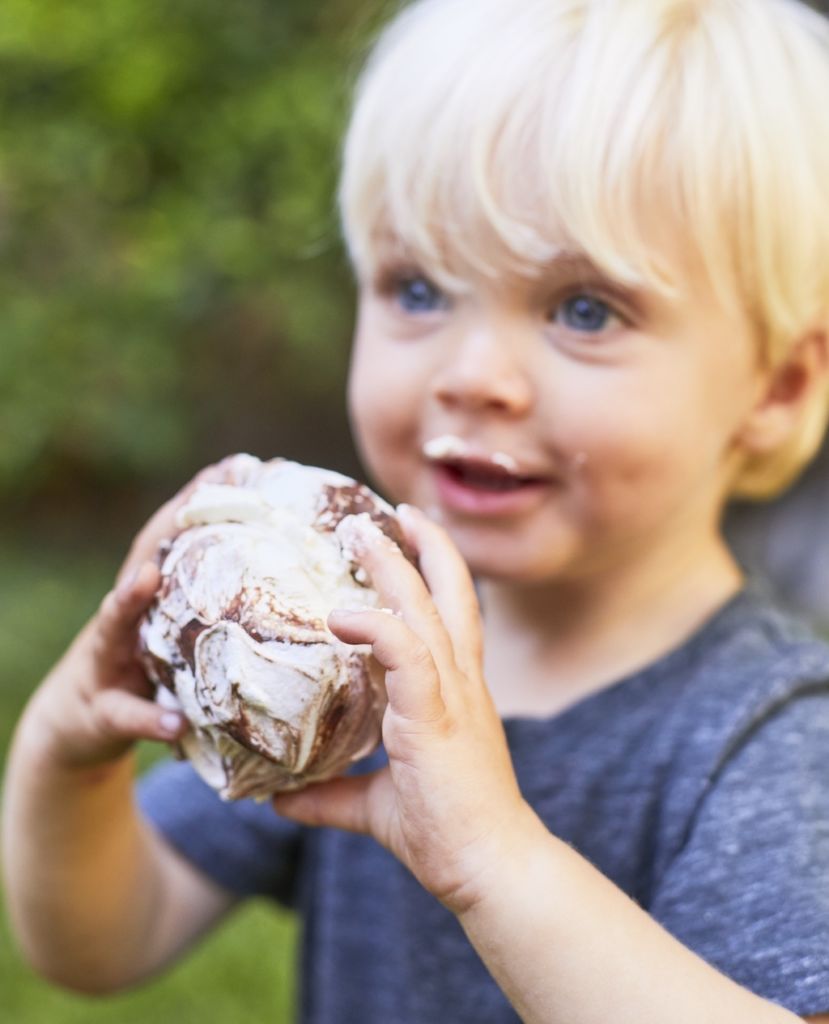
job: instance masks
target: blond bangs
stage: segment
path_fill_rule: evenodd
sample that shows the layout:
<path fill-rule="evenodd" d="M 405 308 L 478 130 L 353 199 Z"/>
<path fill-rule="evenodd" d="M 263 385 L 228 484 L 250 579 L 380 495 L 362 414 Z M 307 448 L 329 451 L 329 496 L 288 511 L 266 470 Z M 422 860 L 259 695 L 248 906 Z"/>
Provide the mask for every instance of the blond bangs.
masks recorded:
<path fill-rule="evenodd" d="M 829 133 L 822 97 L 829 96 L 829 38 L 825 19 L 792 0 L 471 0 L 421 0 L 404 9 L 383 34 L 362 76 L 345 145 L 340 200 L 345 235 L 358 277 L 372 275 L 389 239 L 442 285 L 462 291 L 472 274 L 536 278 L 561 249 L 582 251 L 603 271 L 623 284 L 671 294 L 683 276 L 675 257 L 702 267 L 722 301 L 747 309 L 757 327 L 760 357 L 771 366 L 785 357 L 796 337 L 829 324 Z M 767 494 L 789 480 L 814 451 L 825 428 L 827 397 L 809 411 L 795 452 L 748 468 L 737 488 L 744 494 Z"/>

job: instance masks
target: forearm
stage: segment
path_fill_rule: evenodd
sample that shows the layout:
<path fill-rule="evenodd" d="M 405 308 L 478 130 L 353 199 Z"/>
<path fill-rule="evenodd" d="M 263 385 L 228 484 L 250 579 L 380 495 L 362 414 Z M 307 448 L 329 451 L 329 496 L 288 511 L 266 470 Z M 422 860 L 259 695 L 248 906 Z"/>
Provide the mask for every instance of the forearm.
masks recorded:
<path fill-rule="evenodd" d="M 3 806 L 3 861 L 7 906 L 22 948 L 37 969 L 59 983 L 85 989 L 104 990 L 124 984 L 145 971 L 153 943 L 148 941 L 161 903 L 161 877 L 155 866 L 154 840 L 134 810 L 132 798 L 133 763 L 130 754 L 105 767 L 90 769 L 56 767 L 31 721 L 23 718 L 8 762 Z"/>
<path fill-rule="evenodd" d="M 469 939 L 526 1024 L 664 1024 L 668 1019 L 674 1024 L 787 1024 L 799 1018 L 737 986 L 675 940 L 622 892 L 569 847 L 549 834 L 535 815 L 527 815 L 525 835 L 510 840 L 509 851 L 479 879 L 479 889 L 488 893 L 458 915 Z"/>

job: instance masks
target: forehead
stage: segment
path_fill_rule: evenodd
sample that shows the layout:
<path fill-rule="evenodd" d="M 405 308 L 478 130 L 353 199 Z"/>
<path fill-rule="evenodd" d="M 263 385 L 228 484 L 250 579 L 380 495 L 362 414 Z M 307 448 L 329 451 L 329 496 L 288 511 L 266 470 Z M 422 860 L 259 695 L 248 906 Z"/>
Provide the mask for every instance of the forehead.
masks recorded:
<path fill-rule="evenodd" d="M 450 147 L 430 152 L 428 144 L 413 154 L 377 146 L 364 152 L 365 161 L 345 212 L 347 240 L 358 277 L 369 277 L 382 262 L 414 263 L 444 286 L 459 289 L 469 280 L 533 282 L 557 272 L 600 274 L 621 286 L 671 295 L 701 253 L 669 191 L 627 169 L 624 182 L 602 188 L 569 164 L 544 162 L 526 148 L 507 145 L 509 135 L 495 135 L 488 159 L 483 166 L 465 147 Z"/>

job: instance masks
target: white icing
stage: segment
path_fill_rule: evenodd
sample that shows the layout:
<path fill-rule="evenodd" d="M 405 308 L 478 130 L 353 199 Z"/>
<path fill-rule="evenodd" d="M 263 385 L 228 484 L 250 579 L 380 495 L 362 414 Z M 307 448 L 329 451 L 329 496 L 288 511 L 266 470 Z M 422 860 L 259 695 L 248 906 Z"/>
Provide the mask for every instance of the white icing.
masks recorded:
<path fill-rule="evenodd" d="M 462 439 L 454 435 L 442 435 L 426 442 L 423 447 L 423 452 L 428 458 L 436 460 L 451 458 L 463 458 L 469 454 L 469 445 Z"/>
<path fill-rule="evenodd" d="M 442 435 L 424 443 L 423 452 L 427 458 L 434 460 L 476 458 L 488 461 L 512 474 L 517 475 L 520 469 L 519 464 L 514 457 L 507 453 L 498 451 L 485 455 L 480 455 L 469 443 L 454 435 Z"/>
<path fill-rule="evenodd" d="M 511 455 L 501 452 L 495 452 L 489 457 L 492 462 L 512 474 L 518 475 L 519 471 L 519 464 Z"/>
<path fill-rule="evenodd" d="M 270 509 L 268 504 L 258 492 L 226 484 L 202 483 L 185 506 L 180 509 L 176 516 L 176 525 L 181 529 L 199 525 L 226 522 L 253 522 L 259 520 L 267 520 Z"/>
<path fill-rule="evenodd" d="M 161 568 L 166 592 L 141 625 L 141 640 L 146 653 L 172 669 L 176 695 L 159 686 L 159 701 L 181 708 L 192 727 L 180 744 L 204 779 L 226 797 L 265 794 L 302 783 L 306 766 L 319 778 L 326 766 L 317 749 L 311 767 L 308 763 L 327 710 L 337 691 L 348 689 L 351 719 L 336 730 L 350 748 L 332 751 L 334 771 L 377 744 L 383 704 L 382 680 L 368 678 L 368 648 L 342 644 L 326 627 L 327 615 L 335 608 L 371 608 L 379 604 L 377 594 L 356 571 L 356 555 L 366 531 L 383 535 L 367 514 L 347 516 L 332 530 L 329 488 L 354 487 L 348 477 L 279 460 L 264 464 L 248 455 L 229 460 L 230 476 L 241 483 L 201 483 L 177 517 L 184 531 L 174 539 Z M 244 735 L 271 760 L 242 747 L 234 737 Z M 156 671 L 150 657 L 145 663 L 151 674 Z M 376 506 L 394 511 L 378 498 Z"/>

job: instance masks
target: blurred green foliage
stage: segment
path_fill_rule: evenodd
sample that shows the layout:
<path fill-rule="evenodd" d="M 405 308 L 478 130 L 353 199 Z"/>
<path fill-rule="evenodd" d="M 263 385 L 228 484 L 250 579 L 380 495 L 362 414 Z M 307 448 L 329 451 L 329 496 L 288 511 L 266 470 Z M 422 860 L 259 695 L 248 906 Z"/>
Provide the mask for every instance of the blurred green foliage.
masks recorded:
<path fill-rule="evenodd" d="M 352 76 L 384 0 L 178 0 L 173 5 L 152 0 L 4 0 L 0 6 L 0 689 L 0 761 L 25 700 L 107 590 L 130 536 L 163 496 L 207 462 L 236 450 L 292 457 L 359 473 L 347 435 L 343 384 L 353 312 L 349 272 L 340 245 L 334 198 L 339 146 Z M 96 1003 L 54 990 L 27 970 L 16 953 L 0 905 L 0 1018 L 27 1024 L 161 1022 L 283 1021 L 290 1017 L 296 925 L 292 917 L 252 904 L 169 976 L 134 994 Z"/>
<path fill-rule="evenodd" d="M 181 481 L 200 465 L 234 449 L 343 463 L 352 459 L 345 437 L 342 386 L 352 314 L 350 277 L 340 247 L 334 199 L 339 145 L 353 68 L 380 4 L 345 0 L 245 0 L 231 5 L 221 0 L 117 0 L 4 0 L 0 8 L 0 306 L 4 323 L 0 348 L 0 499 L 9 515 L 78 490 L 104 503 L 121 488 Z"/>

